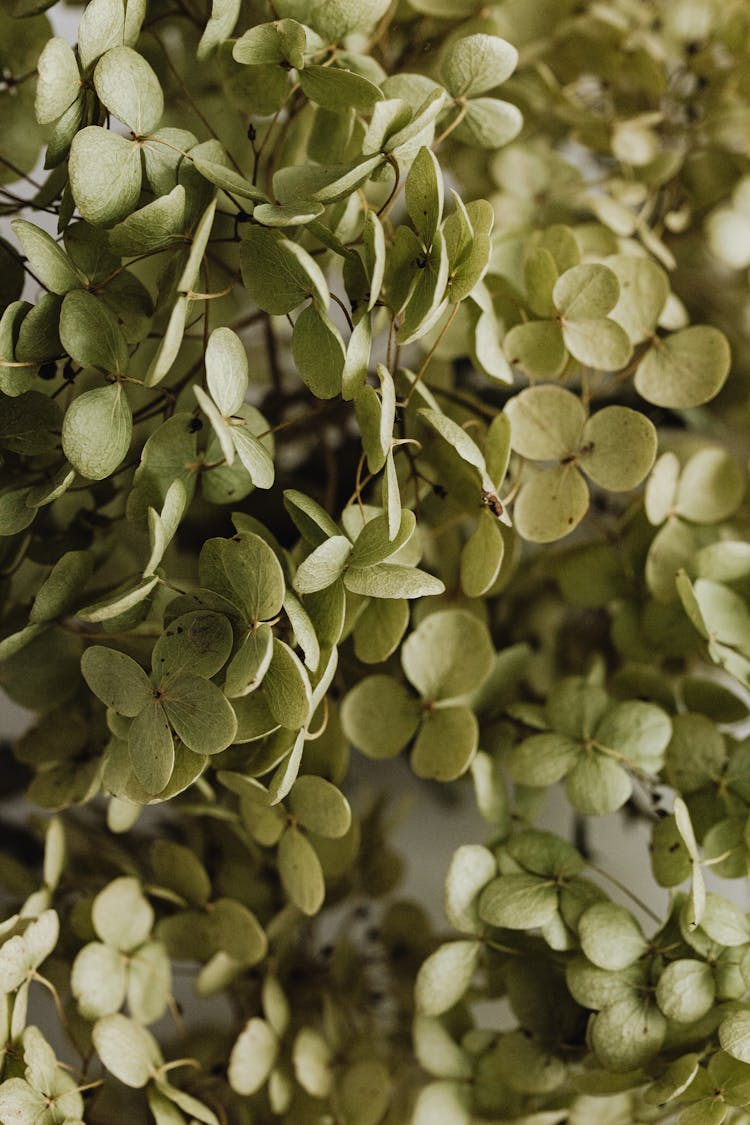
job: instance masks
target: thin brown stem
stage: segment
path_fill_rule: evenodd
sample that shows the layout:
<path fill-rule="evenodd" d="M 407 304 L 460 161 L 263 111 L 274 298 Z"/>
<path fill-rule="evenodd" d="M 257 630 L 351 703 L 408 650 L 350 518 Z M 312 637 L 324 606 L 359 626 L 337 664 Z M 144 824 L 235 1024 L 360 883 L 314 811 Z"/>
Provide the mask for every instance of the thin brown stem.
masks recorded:
<path fill-rule="evenodd" d="M 468 103 L 464 101 L 458 113 L 454 119 L 434 141 L 432 147 L 434 150 L 445 141 L 450 134 L 456 129 L 465 118 L 468 108 Z"/>
<path fill-rule="evenodd" d="M 335 293 L 331 292 L 330 295 L 334 301 L 341 309 L 347 322 L 350 331 L 353 331 L 354 326 L 348 310 L 343 302 Z"/>
<path fill-rule="evenodd" d="M 220 140 L 214 128 L 196 102 L 184 80 L 174 65 L 167 49 L 158 33 L 152 29 L 149 29 L 151 35 L 157 42 L 164 56 L 167 67 L 177 82 L 189 106 L 202 123 L 212 138 Z M 244 176 L 241 166 L 230 151 L 224 146 L 230 160 L 239 174 Z"/>
<path fill-rule="evenodd" d="M 460 307 L 460 303 L 456 301 L 449 316 L 424 359 L 420 367 L 405 399 L 401 405 L 407 407 L 417 387 L 425 373 L 441 342 L 451 326 L 457 314 Z"/>
<path fill-rule="evenodd" d="M 389 154 L 386 159 L 394 170 L 395 179 L 393 187 L 387 199 L 377 213 L 378 218 L 382 218 L 386 216 L 394 203 L 399 192 L 400 184 L 400 170 L 398 162 L 393 154 Z"/>

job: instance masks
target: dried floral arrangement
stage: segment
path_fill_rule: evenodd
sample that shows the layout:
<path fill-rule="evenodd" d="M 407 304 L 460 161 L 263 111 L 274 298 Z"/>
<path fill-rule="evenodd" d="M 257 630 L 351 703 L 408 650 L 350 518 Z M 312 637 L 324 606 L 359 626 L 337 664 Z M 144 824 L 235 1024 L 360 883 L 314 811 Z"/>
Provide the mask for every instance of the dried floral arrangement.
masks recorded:
<path fill-rule="evenodd" d="M 99 0 L 76 6 L 75 44 L 55 35 L 56 0 L 6 0 L 0 15 L 0 458 L 0 685 L 36 718 L 3 760 L 5 796 L 29 799 L 29 820 L 2 820 L 0 972 L 2 1125 L 151 1122 L 157 1125 L 426 1125 L 750 1122 L 750 920 L 723 881 L 748 878 L 750 788 L 750 514 L 746 499 L 750 362 L 750 10 L 745 0 Z M 446 874 L 443 926 L 397 892 L 403 862 L 391 844 L 387 802 L 357 798 L 349 758 L 372 758 L 371 778 L 403 753 L 422 789 L 450 786 L 477 804 L 487 831 L 459 847 Z M 619 811 L 646 829 L 643 864 L 664 889 L 662 914 L 644 909 L 589 845 L 590 819 Z M 571 840 L 548 831 L 538 819 L 549 788 L 560 784 L 571 811 Z"/>

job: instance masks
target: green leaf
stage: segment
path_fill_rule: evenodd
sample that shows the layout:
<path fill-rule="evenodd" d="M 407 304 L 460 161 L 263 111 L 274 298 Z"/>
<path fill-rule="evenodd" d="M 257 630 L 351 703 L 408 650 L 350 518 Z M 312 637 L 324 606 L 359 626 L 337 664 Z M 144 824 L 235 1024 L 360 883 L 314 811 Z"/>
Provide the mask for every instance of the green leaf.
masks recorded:
<path fill-rule="evenodd" d="M 605 264 L 615 275 L 619 284 L 619 296 L 616 303 L 609 312 L 610 317 L 624 329 L 633 345 L 641 343 L 653 334 L 659 318 L 669 295 L 669 280 L 664 270 L 650 259 L 627 254 L 618 254 L 607 258 Z"/>
<path fill-rule="evenodd" d="M 497 873 L 497 865 L 494 855 L 486 848 L 479 845 L 462 845 L 454 852 L 446 876 L 444 895 L 444 911 L 453 928 L 465 933 L 480 933 L 481 927 L 478 912 L 477 900 L 478 894 Z"/>
<path fill-rule="evenodd" d="M 292 1060 L 295 1076 L 301 1087 L 312 1097 L 320 1099 L 325 1098 L 330 1094 L 333 1081 L 333 1060 L 331 1048 L 320 1033 L 311 1028 L 302 1027 L 297 1033 L 292 1048 Z"/>
<path fill-rule="evenodd" d="M 273 184 L 274 193 L 282 204 L 308 203 L 313 200 L 326 205 L 348 197 L 368 180 L 385 162 L 384 156 L 378 153 L 373 156 L 363 156 L 349 163 L 332 165 L 292 165 L 278 170 L 274 175 Z M 321 225 L 316 229 L 322 233 L 326 228 Z"/>
<path fill-rule="evenodd" d="M 455 780 L 467 771 L 478 747 L 479 725 L 473 713 L 468 707 L 454 706 L 435 709 L 427 714 L 414 744 L 410 758 L 413 771 L 418 777 L 444 782 Z"/>
<path fill-rule="evenodd" d="M 545 1047 L 535 1041 L 523 1031 L 518 1030 L 505 1035 L 498 1046 L 497 1069 L 512 1089 L 520 1093 L 542 1095 L 550 1093 L 562 1085 L 566 1078 L 566 1065 Z"/>
<path fill-rule="evenodd" d="M 220 147 L 218 154 L 222 160 L 211 158 L 203 153 L 216 151 L 216 146 L 210 147 L 212 142 L 205 142 L 207 147 L 197 146 L 188 155 L 188 159 L 197 172 L 210 183 L 234 196 L 254 202 L 267 202 L 267 196 L 242 175 L 229 167 L 226 155 Z"/>
<path fill-rule="evenodd" d="M 665 1037 L 667 1026 L 666 1019 L 651 1000 L 630 994 L 606 1007 L 594 1017 L 590 1025 L 590 1041 L 595 1054 L 601 1065 L 616 1073 L 632 1071 L 642 1066 L 660 1050 Z"/>
<path fill-rule="evenodd" d="M 462 696 L 479 688 L 493 669 L 495 653 L 487 627 L 474 615 L 462 610 L 443 610 L 429 615 L 407 639 L 402 648 L 402 663 L 406 676 L 424 698 L 431 700 L 445 700 Z"/>
<path fill-rule="evenodd" d="M 534 246 L 526 255 L 523 268 L 525 288 L 530 309 L 536 315 L 547 318 L 554 318 L 557 310 L 552 295 L 559 273 L 558 266 L 551 252 L 543 246 Z"/>
<path fill-rule="evenodd" d="M 447 249 L 442 234 L 438 230 L 433 239 L 432 244 L 425 256 L 424 268 L 418 268 L 418 274 L 405 306 L 402 319 L 395 338 L 399 344 L 404 345 L 423 337 L 438 324 L 447 311 L 447 303 L 445 296 L 450 270 Z"/>
<path fill-rule="evenodd" d="M 648 473 L 654 463 L 657 447 L 657 435 L 653 422 L 638 412 L 622 406 L 608 406 L 597 412 L 585 424 L 581 440 L 582 444 L 581 467 L 594 481 L 610 491 L 623 491 L 636 487 Z"/>
<path fill-rule="evenodd" d="M 655 773 L 662 769 L 664 754 L 672 735 L 672 722 L 667 714 L 655 705 L 636 700 L 616 705 L 606 713 L 596 729 L 596 741 L 601 745 L 613 750 L 644 770 Z"/>
<path fill-rule="evenodd" d="M 733 1058 L 745 1063 L 750 1063 L 750 1012 L 742 1010 L 731 1012 L 725 1016 L 719 1027 L 719 1039 L 722 1049 Z"/>
<path fill-rule="evenodd" d="M 154 841 L 149 853 L 150 862 L 157 882 L 181 895 L 190 904 L 200 906 L 207 902 L 211 893 L 211 882 L 205 868 L 192 849 L 167 839 L 161 838 Z"/>
<path fill-rule="evenodd" d="M 269 1024 L 265 1021 L 256 1017 L 249 1020 L 233 1046 L 228 1065 L 228 1075 L 229 1083 L 234 1091 L 244 1097 L 254 1094 L 265 1084 L 275 1064 L 280 1045 L 278 1038 Z"/>
<path fill-rule="evenodd" d="M 328 289 L 319 267 L 302 248 L 286 239 L 279 232 L 257 225 L 251 225 L 240 245 L 240 260 L 244 285 L 250 296 L 263 311 L 277 316 L 290 312 L 308 298 L 313 296 L 324 309 L 328 304 Z"/>
<path fill-rule="evenodd" d="M 366 379 L 369 366 L 372 343 L 372 328 L 370 316 L 365 311 L 356 323 L 349 340 L 346 350 L 345 360 L 341 375 L 341 391 L 343 398 L 347 401 L 352 400 L 364 384 Z"/>
<path fill-rule="evenodd" d="M 241 7 L 241 0 L 212 0 L 211 16 L 203 31 L 196 53 L 200 61 L 210 57 L 223 42 L 230 37 L 239 18 Z"/>
<path fill-rule="evenodd" d="M 273 651 L 273 635 L 270 626 L 263 624 L 248 632 L 235 653 L 227 668 L 224 690 L 227 697 L 238 700 L 234 705 L 239 724 L 235 742 L 248 741 L 267 733 L 278 725 L 272 717 L 263 696 L 254 696 L 243 703 L 241 698 L 261 683 L 269 665 Z M 248 708 L 252 712 L 253 718 L 248 713 Z M 256 720 L 262 725 L 257 727 Z"/>
<path fill-rule="evenodd" d="M 164 111 L 164 99 L 159 81 L 154 71 L 142 56 L 127 46 L 111 48 L 101 57 L 95 69 L 93 79 L 98 98 L 111 114 L 130 128 L 136 136 L 142 136 L 151 132 L 157 127 Z"/>
<path fill-rule="evenodd" d="M 95 645 L 86 649 L 81 660 L 81 669 L 87 684 L 99 699 L 118 713 L 132 718 L 139 713 L 153 695 L 153 688 L 146 674 L 134 660 L 125 654 L 102 646 Z"/>
<path fill-rule="evenodd" d="M 275 477 L 275 471 L 272 453 L 272 439 L 268 434 L 268 427 L 263 418 L 254 407 L 246 404 L 239 407 L 230 424 L 232 441 L 239 459 L 255 487 L 267 489 L 272 487 Z M 256 434 L 265 435 L 259 438 Z"/>
<path fill-rule="evenodd" d="M 388 559 L 404 546 L 410 540 L 416 529 L 416 518 L 411 510 L 403 509 L 395 537 L 391 536 L 387 516 L 377 516 L 367 522 L 357 536 L 351 555 L 351 565 L 364 567 L 375 565 Z"/>
<path fill-rule="evenodd" d="M 657 1003 L 666 1017 L 678 1023 L 691 1023 L 701 1019 L 713 1006 L 716 990 L 712 969 L 707 963 L 691 959 L 680 959 L 667 965 L 660 977 L 657 985 L 656 994 Z"/>
<path fill-rule="evenodd" d="M 180 295 L 173 306 L 168 323 L 147 373 L 145 381 L 146 386 L 152 387 L 160 383 L 169 372 L 176 360 L 181 348 L 186 325 L 188 306 L 188 300 L 186 296 Z"/>
<path fill-rule="evenodd" d="M 187 507 L 187 497 L 185 489 L 181 481 L 177 478 L 169 485 L 161 513 L 152 508 L 148 510 L 149 532 L 151 552 L 144 569 L 144 576 L 152 576 L 163 558 L 169 544 L 176 534 Z"/>
<path fill-rule="evenodd" d="M 305 836 L 296 827 L 289 827 L 284 833 L 279 843 L 277 860 L 279 873 L 284 889 L 292 902 L 305 914 L 311 916 L 319 912 L 325 897 L 325 884 L 322 869 L 317 854 Z"/>
<path fill-rule="evenodd" d="M 62 444 L 65 455 L 76 470 L 89 480 L 103 480 L 115 471 L 126 455 L 130 447 L 132 428 L 132 413 L 122 385 L 117 382 L 105 387 L 87 391 L 74 400 L 65 415 L 62 430 Z"/>
<path fill-rule="evenodd" d="M 513 508 L 514 523 L 519 534 L 526 540 L 543 543 L 559 539 L 570 533 L 582 520 L 589 508 L 589 494 L 585 481 L 574 465 L 568 464 L 540 471 L 523 485 Z"/>
<path fill-rule="evenodd" d="M 512 748 L 507 758 L 507 767 L 511 777 L 521 784 L 533 786 L 547 786 L 553 784 L 567 774 L 575 763 L 580 752 L 580 743 L 559 732 L 548 732 L 530 736 Z"/>
<path fill-rule="evenodd" d="M 436 949 L 419 968 L 415 985 L 415 998 L 418 1012 L 425 1016 L 440 1016 L 454 1006 L 468 989 L 479 962 L 479 942 L 449 942 Z"/>
<path fill-rule="evenodd" d="M 585 365 L 604 371 L 618 371 L 626 365 L 632 354 L 632 348 L 624 330 L 612 320 L 604 318 L 587 320 L 564 321 L 562 330 L 564 343 L 571 355 Z"/>
<path fill-rule="evenodd" d="M 750 646 L 750 613 L 744 600 L 728 587 L 723 584 L 700 578 L 693 584 L 693 592 L 703 620 L 711 638 L 728 645 L 736 646 L 742 649 Z"/>
<path fill-rule="evenodd" d="M 33 224 L 21 219 L 14 219 L 10 225 L 18 238 L 30 266 L 36 276 L 47 289 L 53 293 L 62 295 L 72 290 L 81 288 L 82 280 L 65 251 L 44 231 Z"/>
<path fill-rule="evenodd" d="M 482 920 L 496 927 L 524 930 L 546 925 L 557 913 L 557 890 L 553 882 L 547 882 L 534 875 L 518 874 L 502 875 L 490 882 L 482 891 L 479 902 L 479 915 Z"/>
<path fill-rule="evenodd" d="M 180 294 L 189 294 L 195 287 L 198 282 L 201 266 L 206 252 L 213 227 L 217 204 L 215 198 L 208 203 L 202 214 L 193 233 L 189 253 L 181 274 L 177 283 L 177 289 Z M 149 385 L 154 385 L 152 381 Z"/>
<path fill-rule="evenodd" d="M 140 149 L 137 143 L 97 126 L 89 126 L 77 133 L 71 145 L 69 165 L 70 188 L 76 205 L 82 217 L 95 226 L 108 226 L 119 222 L 134 210 L 137 205 L 141 189 L 141 170 Z"/>
<path fill-rule="evenodd" d="M 450 1080 L 436 1080 L 421 1089 L 415 1105 L 411 1125 L 432 1125 L 433 1122 L 440 1121 L 442 1125 L 471 1125 L 471 1094 L 466 1082 L 458 1082 Z"/>
<path fill-rule="evenodd" d="M 247 30 L 235 43 L 231 54 L 237 63 L 250 66 L 273 65 L 288 62 L 292 67 L 302 70 L 304 66 L 304 56 L 307 46 L 307 40 L 304 27 L 294 19 L 287 19 L 271 23 L 260 24 Z"/>
<path fill-rule="evenodd" d="M 729 947 L 743 946 L 750 937 L 750 921 L 745 911 L 731 901 L 716 894 L 709 893 L 706 897 L 705 911 L 699 923 L 702 929 L 712 942 Z"/>
<path fill-rule="evenodd" d="M 485 447 L 485 455 L 488 473 L 497 490 L 501 487 L 507 472 L 511 454 L 511 425 L 509 417 L 504 412 L 494 418 L 488 428 Z"/>
<path fill-rule="evenodd" d="M 444 192 L 442 171 L 436 157 L 428 147 L 422 146 L 412 164 L 405 182 L 405 201 L 408 214 L 425 247 L 430 246 L 441 222 L 444 203 Z"/>
<path fill-rule="evenodd" d="M 132 952 L 148 938 L 154 923 L 154 911 L 143 894 L 138 880 L 132 877 L 122 877 L 116 879 L 95 897 L 92 906 L 92 923 L 99 938 L 107 945 L 126 953 Z"/>
<path fill-rule="evenodd" d="M 441 77 L 450 94 L 455 98 L 464 97 L 471 98 L 486 92 L 505 82 L 515 70 L 518 60 L 518 53 L 512 45 L 495 35 L 475 34 L 458 39 L 450 46 L 443 57 L 441 68 Z"/>
<path fill-rule="evenodd" d="M 316 201 L 300 201 L 284 205 L 263 203 L 256 206 L 253 212 L 253 218 L 258 222 L 267 227 L 293 227 L 308 223 L 323 213 L 324 209 L 323 205 Z"/>
<path fill-rule="evenodd" d="M 82 15 L 78 29 L 78 50 L 82 66 L 86 69 L 102 54 L 109 49 L 120 45 L 133 46 L 138 38 L 141 26 L 146 13 L 146 3 L 142 0 L 129 0 L 123 5 L 122 0 L 91 0 Z"/>
<path fill-rule="evenodd" d="M 554 386 L 538 386 L 524 390 L 510 400 L 505 409 L 505 414 L 510 419 L 512 448 L 523 457 L 533 460 L 561 460 L 578 449 L 585 422 L 585 413 L 580 399 L 570 391 Z"/>
<path fill-rule="evenodd" d="M 343 107 L 350 107 L 359 113 L 369 113 L 377 102 L 383 99 L 382 91 L 373 83 L 355 72 L 337 67 L 311 64 L 300 71 L 298 79 L 301 88 L 308 99 L 313 102 L 335 112 L 340 112 Z"/>
<path fill-rule="evenodd" d="M 371 385 L 365 383 L 354 396 L 356 418 L 359 426 L 363 452 L 366 456 L 368 467 L 371 473 L 377 473 L 383 468 L 391 451 L 393 427 L 395 420 L 395 395 L 393 413 L 387 408 Z"/>
<path fill-rule="evenodd" d="M 77 611 L 77 616 L 87 621 L 96 622 L 111 620 L 129 611 L 133 610 L 147 600 L 159 581 L 158 577 L 154 576 L 145 578 L 134 586 L 126 585 L 124 589 L 120 589 L 112 594 L 97 602 L 86 606 Z"/>
<path fill-rule="evenodd" d="M 54 37 L 47 40 L 37 63 L 38 75 L 35 98 L 35 112 L 37 121 L 41 124 L 50 124 L 62 116 L 78 98 L 81 92 L 81 80 L 77 62 L 72 49 L 63 38 Z"/>
<path fill-rule="evenodd" d="M 199 572 L 201 585 L 216 592 L 238 607 L 251 625 L 274 619 L 281 610 L 285 593 L 284 575 L 275 553 L 259 536 L 251 532 L 243 532 L 230 539 L 209 539 L 204 542 L 199 559 Z"/>
<path fill-rule="evenodd" d="M 554 305 L 566 321 L 577 321 L 603 318 L 613 309 L 619 298 L 619 283 L 615 274 L 603 264 L 582 264 L 565 271 L 556 282 L 553 291 Z"/>
<path fill-rule="evenodd" d="M 733 1106 L 746 1105 L 748 1101 L 748 1073 L 744 1065 L 733 1059 L 720 1050 L 710 1058 L 707 1069 L 710 1081 L 723 1090 L 723 1098 L 728 1104 Z"/>
<path fill-rule="evenodd" d="M 478 598 L 485 594 L 495 583 L 502 565 L 505 548 L 505 543 L 496 517 L 490 511 L 483 511 L 480 515 L 476 528 L 465 544 L 461 552 L 460 568 L 461 586 L 467 597 Z"/>
<path fill-rule="evenodd" d="M 603 754 L 594 751 L 581 756 L 566 777 L 565 792 L 571 803 L 581 812 L 593 815 L 603 815 L 616 811 L 628 800 L 632 792 L 632 783 L 630 777 L 620 764 Z"/>
<path fill-rule="evenodd" d="M 210 681 L 196 675 L 181 674 L 163 686 L 162 705 L 175 732 L 187 748 L 198 754 L 209 755 L 219 753 L 232 743 L 237 729 L 237 720 L 231 705 L 218 687 Z"/>
<path fill-rule="evenodd" d="M 637 989 L 643 978 L 638 966 L 617 974 L 596 968 L 581 955 L 570 959 L 566 966 L 566 985 L 576 1002 L 585 1007 L 596 1010 L 604 1009 L 618 1000 L 632 996 L 635 987 Z"/>
<path fill-rule="evenodd" d="M 346 536 L 336 535 L 315 548 L 299 566 L 295 579 L 295 589 L 302 594 L 313 593 L 331 586 L 344 572 L 352 551 L 352 545 Z"/>
<path fill-rule="evenodd" d="M 342 376 L 345 360 L 345 348 L 341 335 L 326 314 L 318 309 L 314 304 L 310 304 L 298 316 L 293 329 L 291 347 L 294 360 L 301 377 L 316 398 L 327 399 L 336 397 L 342 391 Z"/>
<path fill-rule="evenodd" d="M 284 492 L 284 506 L 301 535 L 311 546 L 316 547 L 323 543 L 326 539 L 340 535 L 340 528 L 324 509 L 312 499 L 301 492 L 289 489 Z"/>
<path fill-rule="evenodd" d="M 323 591 L 305 597 L 305 609 L 312 623 L 321 646 L 332 647 L 339 643 L 345 624 L 346 608 L 346 597 L 343 583 L 339 581 Z"/>
<path fill-rule="evenodd" d="M 352 1063 L 343 1073 L 337 1084 L 337 1095 L 346 1120 L 352 1125 L 380 1125 L 388 1109 L 392 1094 L 392 1083 L 389 1071 L 383 1063 L 373 1059 L 361 1059 Z"/>
<path fill-rule="evenodd" d="M 379 297 L 384 278 L 386 262 L 386 247 L 384 230 L 382 224 L 374 211 L 370 210 L 365 215 L 363 234 L 363 243 L 365 258 L 365 263 L 370 284 L 368 311 L 373 309 Z"/>
<path fill-rule="evenodd" d="M 638 367 L 635 376 L 635 389 L 651 404 L 669 408 L 687 408 L 702 405 L 716 396 L 724 384 L 730 369 L 731 357 L 729 345 L 724 335 L 717 328 L 705 326 L 692 326 L 674 333 L 665 339 L 655 339 Z"/>
<path fill-rule="evenodd" d="M 437 411 L 429 409 L 420 409 L 419 414 L 438 434 L 454 448 L 461 458 L 476 469 L 479 475 L 483 489 L 490 492 L 494 492 L 494 485 L 488 474 L 484 456 L 479 448 L 467 432 L 445 415 Z"/>
<path fill-rule="evenodd" d="M 648 1104 L 664 1106 L 667 1102 L 674 1100 L 687 1090 L 699 1072 L 700 1055 L 691 1053 L 680 1057 L 670 1064 L 661 1076 L 649 1086 L 645 1099 Z"/>
<path fill-rule="evenodd" d="M 200 1122 L 204 1125 L 220 1125 L 219 1118 L 204 1104 L 181 1089 L 173 1086 L 162 1079 L 156 1082 L 157 1089 L 149 1088 L 147 1095 L 151 1109 L 155 1103 L 154 1094 L 162 1096 L 170 1106 L 177 1107 L 190 1117 L 191 1122 Z M 164 1125 L 172 1125 L 173 1117 Z M 156 1125 L 163 1125 L 161 1118 Z M 181 1115 L 180 1122 L 184 1120 Z"/>
<path fill-rule="evenodd" d="M 289 752 L 284 755 L 275 770 L 268 784 L 268 801 L 270 806 L 275 806 L 285 799 L 297 779 L 301 764 L 305 741 L 305 730 L 299 730 Z"/>
<path fill-rule="evenodd" d="M 354 645 L 356 658 L 366 664 L 380 663 L 386 660 L 397 648 L 408 626 L 410 615 L 408 599 L 378 599 L 371 602 L 358 619 L 354 631 Z"/>
<path fill-rule="evenodd" d="M 488 202 L 480 199 L 464 205 L 457 193 L 453 192 L 456 208 L 455 213 L 446 220 L 443 228 L 451 264 L 451 276 L 448 292 L 451 303 L 463 300 L 474 290 L 489 269 L 491 250 L 491 236 L 495 219 L 494 212 Z M 492 342 L 500 355 L 497 338 Z M 494 320 L 494 315 L 486 318 L 486 325 Z"/>
<path fill-rule="evenodd" d="M 600 968 L 612 971 L 618 971 L 628 967 L 647 951 L 648 945 L 636 921 L 626 909 L 613 903 L 601 902 L 593 905 L 584 911 L 579 921 L 578 933 L 582 951 L 591 962 Z"/>
<path fill-rule="evenodd" d="M 130 762 L 136 778 L 148 795 L 158 794 L 163 790 L 170 780 L 175 764 L 175 754 L 173 738 L 164 708 L 157 697 L 153 696 L 139 712 L 130 727 L 128 735 L 128 747 Z"/>
<path fill-rule="evenodd" d="M 14 992 L 27 982 L 38 967 L 52 952 L 57 944 L 60 928 L 58 915 L 54 910 L 49 909 L 43 911 L 39 916 L 30 920 L 23 931 L 5 939 L 0 949 L 0 993 Z M 17 915 L 10 919 L 8 927 L 11 931 L 15 928 L 14 924 L 18 919 Z"/>
<path fill-rule="evenodd" d="M 158 1044 L 149 1031 L 124 1015 L 117 1013 L 98 1020 L 92 1031 L 93 1044 L 104 1067 L 120 1081 L 131 1088 L 142 1088 L 150 1081 L 156 1069 L 163 1061 Z"/>
<path fill-rule="evenodd" d="M 673 502 L 675 512 L 685 519 L 702 524 L 718 523 L 730 517 L 741 503 L 745 488 L 745 479 L 735 459 L 728 450 L 717 448 L 699 449 L 687 462 L 680 476 Z"/>
<path fill-rule="evenodd" d="M 308 677 L 300 660 L 288 645 L 274 637 L 272 657 L 263 682 L 264 690 L 271 713 L 281 725 L 290 730 L 297 730 L 306 725 L 310 716 L 312 696 Z"/>
<path fill-rule="evenodd" d="M 389 536 L 396 538 L 401 525 L 402 515 L 402 505 L 399 482 L 392 447 L 387 453 L 381 487 L 382 503 L 387 515 Z"/>
<path fill-rule="evenodd" d="M 351 823 L 351 810 L 348 802 L 342 793 L 333 785 L 322 777 L 312 776 L 302 776 L 296 780 L 291 790 L 287 803 L 290 811 L 302 827 L 321 836 L 328 838 L 340 838 L 348 833 Z"/>
<path fill-rule="evenodd" d="M 568 358 L 560 326 L 550 321 L 540 320 L 523 323 L 515 326 L 506 333 L 503 342 L 503 349 L 510 364 L 520 367 L 531 376 L 542 379 L 554 379 L 562 373 Z"/>
<path fill-rule="evenodd" d="M 40 1122 L 46 1125 L 49 1120 L 48 1113 L 49 1100 L 47 1096 L 34 1089 L 21 1078 L 8 1078 L 0 1088 L 0 1113 L 8 1120 L 26 1121 L 35 1123 Z"/>
<path fill-rule="evenodd" d="M 516 138 L 523 127 L 523 114 L 514 104 L 496 98 L 478 97 L 467 103 L 465 117 L 456 128 L 454 134 L 456 139 L 475 147 L 493 150 L 504 146 Z"/>
<path fill-rule="evenodd" d="M 94 1020 L 118 1011 L 124 1002 L 127 988 L 127 963 L 117 948 L 111 948 L 98 942 L 91 942 L 82 948 L 76 957 L 71 970 L 71 991 L 77 1002 L 80 1013 L 88 1020 Z"/>
<path fill-rule="evenodd" d="M 130 257 L 148 253 L 161 247 L 166 247 L 175 242 L 178 235 L 182 234 L 185 222 L 186 198 L 185 188 L 179 183 L 168 193 L 134 212 L 109 231 L 109 244 L 114 253 L 121 256 Z"/>
<path fill-rule="evenodd" d="M 679 1125 L 722 1125 L 727 1116 L 727 1105 L 724 1097 L 717 1096 L 711 1099 L 704 1099 L 685 1108 L 680 1115 Z"/>
<path fill-rule="evenodd" d="M 266 935 L 254 913 L 241 903 L 232 898 L 221 898 L 212 903 L 210 913 L 212 946 L 223 951 L 239 964 L 250 966 L 256 964 L 265 957 L 268 947 Z"/>
<path fill-rule="evenodd" d="M 171 622 L 156 642 L 152 656 L 152 668 L 162 687 L 176 674 L 188 670 L 194 675 L 210 678 L 216 675 L 226 662 L 232 650 L 234 640 L 232 627 L 227 617 L 208 611 L 197 610 L 180 615 Z"/>
<path fill-rule="evenodd" d="M 376 598 L 399 599 L 407 599 L 438 595 L 444 592 L 445 588 L 441 580 L 415 567 L 409 567 L 392 563 L 382 563 L 367 568 L 349 567 L 344 576 L 344 584 L 350 592 Z"/>
<path fill-rule="evenodd" d="M 109 374 L 120 374 L 128 365 L 128 352 L 126 343 L 114 314 L 103 302 L 84 290 L 79 289 L 68 294 L 63 301 L 60 316 L 60 339 L 67 353 L 81 365 L 97 367 Z"/>
<path fill-rule="evenodd" d="M 305 14 L 305 20 L 326 42 L 337 43 L 353 32 L 369 32 L 385 13 L 388 7 L 387 0 L 371 0 L 367 4 L 360 0 L 303 0 L 302 6 L 299 0 L 282 0 L 276 6 L 280 15 Z"/>
<path fill-rule="evenodd" d="M 81 551 L 70 551 L 63 555 L 57 562 L 47 578 L 40 586 L 29 614 L 29 622 L 34 623 L 51 621 L 60 616 L 78 601 L 81 591 L 88 581 L 93 570 L 93 558 L 89 552 Z"/>
<path fill-rule="evenodd" d="M 346 737 L 367 756 L 376 759 L 395 757 L 410 741 L 418 729 L 421 719 L 419 703 L 408 691 L 403 684 L 387 675 L 374 675 L 361 680 L 345 697 L 341 709 L 341 722 Z"/>

